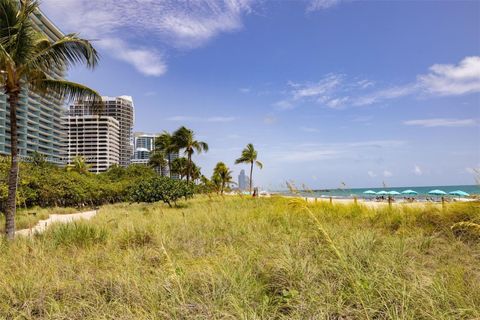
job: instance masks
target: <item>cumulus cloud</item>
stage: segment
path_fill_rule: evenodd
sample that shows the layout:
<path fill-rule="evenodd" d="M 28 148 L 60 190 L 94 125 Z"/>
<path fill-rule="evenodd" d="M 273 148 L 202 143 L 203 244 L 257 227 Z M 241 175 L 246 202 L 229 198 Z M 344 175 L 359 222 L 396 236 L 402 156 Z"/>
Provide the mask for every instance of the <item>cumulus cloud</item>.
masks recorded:
<path fill-rule="evenodd" d="M 376 173 L 372 171 L 368 171 L 367 174 L 372 178 L 377 177 L 377 174 Z"/>
<path fill-rule="evenodd" d="M 393 176 L 392 172 L 388 170 L 384 170 L 383 172 L 383 176 L 385 177 L 389 177 Z"/>
<path fill-rule="evenodd" d="M 153 45 L 149 47 L 137 48 L 136 42 L 141 38 L 148 37 L 148 43 L 157 42 L 163 43 L 167 47 L 189 49 L 201 46 L 222 33 L 238 31 L 243 27 L 242 17 L 251 11 L 251 0 L 232 0 L 228 1 L 214 0 L 193 0 L 187 1 L 165 0 L 161 1 L 151 0 L 104 0 L 100 1 L 78 0 L 42 0 L 41 8 L 66 32 L 80 32 L 82 36 L 99 40 L 99 45 L 105 49 L 107 53 L 112 54 L 117 58 L 132 64 L 137 70 L 147 75 L 159 76 L 165 72 L 166 68 L 163 55 Z"/>
<path fill-rule="evenodd" d="M 432 118 L 430 119 L 426 119 L 410 120 L 402 122 L 406 125 L 411 126 L 434 127 L 464 127 L 475 126 L 478 122 L 474 119 L 460 119 L 438 118 Z"/>
<path fill-rule="evenodd" d="M 447 64 L 436 64 L 430 67 L 430 73 L 423 75 L 419 75 L 418 80 L 419 84 L 428 92 L 432 94 L 445 95 L 459 95 L 477 92 L 480 92 L 480 56 L 472 56 L 466 57 L 457 65 Z"/>

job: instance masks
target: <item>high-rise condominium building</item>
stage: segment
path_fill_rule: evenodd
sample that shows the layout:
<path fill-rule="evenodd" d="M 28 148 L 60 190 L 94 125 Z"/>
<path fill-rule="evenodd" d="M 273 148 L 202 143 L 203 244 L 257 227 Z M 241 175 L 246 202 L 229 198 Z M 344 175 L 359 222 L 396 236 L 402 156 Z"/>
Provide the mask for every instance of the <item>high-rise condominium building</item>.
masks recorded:
<path fill-rule="evenodd" d="M 154 143 L 156 135 L 151 134 L 147 134 L 140 132 L 135 132 L 133 135 L 133 144 L 134 152 L 131 161 L 132 164 L 147 164 L 149 160 L 151 152 L 155 149 Z"/>
<path fill-rule="evenodd" d="M 131 161 L 132 164 L 148 164 L 149 159 L 151 154 L 155 149 L 155 138 L 159 135 L 152 134 L 148 134 L 141 132 L 135 132 L 133 135 L 133 142 L 134 152 Z M 180 156 L 178 152 L 174 152 L 167 155 L 166 160 L 172 161 Z M 167 165 L 160 174 L 166 176 L 170 176 L 169 169 Z M 178 175 L 172 172 L 172 178 L 179 179 Z"/>
<path fill-rule="evenodd" d="M 119 121 L 114 118 L 109 116 L 87 115 L 79 116 L 67 116 L 63 117 L 63 123 L 66 135 L 65 143 L 62 154 L 68 165 L 72 163 L 75 157 L 80 156 L 84 157 L 85 161 L 91 166 L 89 170 L 95 173 L 105 172 L 111 166 L 119 163 L 120 149 L 120 132 Z"/>
<path fill-rule="evenodd" d="M 96 115 L 95 114 L 112 117 L 119 122 L 119 141 L 120 147 L 119 164 L 122 166 L 127 166 L 130 164 L 133 153 L 132 139 L 133 140 L 132 134 L 134 121 L 134 106 L 132 97 L 128 96 L 120 96 L 118 97 L 102 97 L 104 105 L 100 107 L 91 105 L 93 104 L 89 101 L 78 101 L 73 105 L 69 107 L 68 116 Z"/>
<path fill-rule="evenodd" d="M 61 163 L 61 159 L 60 155 L 61 151 L 62 135 L 61 119 L 63 112 L 63 101 L 51 95 L 41 96 L 29 90 L 25 87 L 21 91 L 17 114 L 18 136 L 18 148 L 20 157 L 26 157 L 30 156 L 35 152 L 41 153 L 46 157 L 48 161 L 59 164 Z M 10 131 L 9 108 L 5 94 L 0 93 L 0 154 L 6 155 L 10 155 Z M 30 15 L 35 27 L 46 35 L 52 41 L 56 41 L 64 35 L 42 12 L 38 11 Z M 53 78 L 60 79 L 64 77 L 63 70 L 56 70 L 52 69 L 50 74 Z"/>

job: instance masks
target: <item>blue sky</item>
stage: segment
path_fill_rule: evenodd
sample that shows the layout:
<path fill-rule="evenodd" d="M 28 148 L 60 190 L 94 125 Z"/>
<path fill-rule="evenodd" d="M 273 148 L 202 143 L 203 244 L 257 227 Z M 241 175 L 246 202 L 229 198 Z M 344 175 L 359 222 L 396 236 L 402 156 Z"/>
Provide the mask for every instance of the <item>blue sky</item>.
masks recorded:
<path fill-rule="evenodd" d="M 233 165 L 246 143 L 253 142 L 265 167 L 254 175 L 256 182 L 265 188 L 280 189 L 288 179 L 313 188 L 338 187 L 342 181 L 350 187 L 378 187 L 384 182 L 389 186 L 474 184 L 473 169 L 480 167 L 480 1 L 355 1 L 323 0 L 306 1 L 200 0 L 193 1 L 117 0 L 90 1 L 82 0 L 42 0 L 42 10 L 65 32 L 79 32 L 84 37 L 93 39 L 102 56 L 100 67 L 93 72 L 77 69 L 71 71 L 68 78 L 87 84 L 105 95 L 132 95 L 136 109 L 135 130 L 147 132 L 171 131 L 182 125 L 193 128 L 199 139 L 209 142 L 210 152 L 194 158 L 208 177 L 216 161 L 223 161 L 232 167 L 236 176 L 243 167 Z"/>

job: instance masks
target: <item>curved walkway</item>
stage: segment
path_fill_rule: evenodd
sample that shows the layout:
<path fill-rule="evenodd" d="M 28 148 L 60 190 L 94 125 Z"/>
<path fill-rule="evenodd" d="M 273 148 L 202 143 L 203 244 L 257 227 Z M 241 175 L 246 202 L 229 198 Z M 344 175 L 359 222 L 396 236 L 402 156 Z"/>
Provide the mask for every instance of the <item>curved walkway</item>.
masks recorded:
<path fill-rule="evenodd" d="M 37 233 L 42 233 L 49 226 L 53 223 L 68 223 L 79 220 L 83 219 L 88 220 L 95 216 L 97 213 L 96 209 L 95 211 L 90 211 L 77 213 L 73 214 L 51 214 L 48 219 L 44 220 L 40 220 L 34 227 L 28 229 L 24 229 L 16 231 L 15 234 L 17 236 L 31 236 Z"/>

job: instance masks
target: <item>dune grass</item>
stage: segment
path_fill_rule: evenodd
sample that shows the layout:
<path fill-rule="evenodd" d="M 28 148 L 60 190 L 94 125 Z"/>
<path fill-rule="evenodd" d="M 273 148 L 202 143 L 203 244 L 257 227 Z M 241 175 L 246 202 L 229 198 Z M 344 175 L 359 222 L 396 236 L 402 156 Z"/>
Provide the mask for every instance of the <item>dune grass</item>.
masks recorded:
<path fill-rule="evenodd" d="M 325 203 L 291 206 L 291 200 L 279 198 L 257 199 L 235 197 L 217 198 L 201 197 L 172 209 L 159 204 L 121 204 L 104 206 L 92 221 L 53 226 L 45 233 L 33 239 L 18 239 L 12 244 L 0 243 L 0 319 L 375 319 L 480 319 L 480 240 L 474 232 L 453 233 L 451 226 L 465 221 L 472 226 L 480 224 L 480 208 L 478 204 L 451 204 L 444 210 L 436 206 L 418 207 L 398 206 L 376 210 L 358 205 L 332 205 Z"/>

